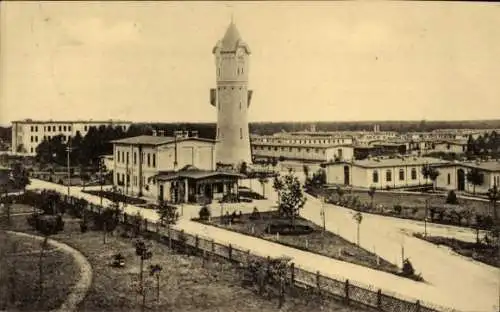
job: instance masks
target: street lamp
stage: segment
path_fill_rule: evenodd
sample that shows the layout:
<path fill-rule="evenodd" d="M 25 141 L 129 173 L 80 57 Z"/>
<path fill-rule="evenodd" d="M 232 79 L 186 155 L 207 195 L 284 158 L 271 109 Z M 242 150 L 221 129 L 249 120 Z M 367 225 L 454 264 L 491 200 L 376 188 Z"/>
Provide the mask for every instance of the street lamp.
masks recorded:
<path fill-rule="evenodd" d="M 70 146 L 71 142 L 71 141 L 68 142 L 68 146 L 66 147 L 67 157 L 67 174 L 68 178 L 67 187 L 67 191 L 68 199 L 70 196 L 71 176 L 70 167 L 70 152 L 72 151 L 71 144 Z"/>

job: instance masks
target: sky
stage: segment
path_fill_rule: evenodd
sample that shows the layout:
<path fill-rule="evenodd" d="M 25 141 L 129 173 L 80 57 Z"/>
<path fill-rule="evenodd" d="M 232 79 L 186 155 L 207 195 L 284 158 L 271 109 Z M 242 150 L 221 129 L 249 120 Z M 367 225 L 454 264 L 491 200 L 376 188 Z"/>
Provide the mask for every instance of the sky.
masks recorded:
<path fill-rule="evenodd" d="M 0 125 L 19 119 L 121 119 L 141 122 L 216 121 L 216 109 L 210 105 L 209 89 L 215 86 L 216 69 L 212 48 L 223 36 L 232 16 L 243 39 L 251 48 L 249 86 L 254 92 L 249 113 L 249 121 L 437 120 L 500 119 L 500 3 L 382 1 L 294 2 L 84 2 L 2 2 L 0 9 Z"/>

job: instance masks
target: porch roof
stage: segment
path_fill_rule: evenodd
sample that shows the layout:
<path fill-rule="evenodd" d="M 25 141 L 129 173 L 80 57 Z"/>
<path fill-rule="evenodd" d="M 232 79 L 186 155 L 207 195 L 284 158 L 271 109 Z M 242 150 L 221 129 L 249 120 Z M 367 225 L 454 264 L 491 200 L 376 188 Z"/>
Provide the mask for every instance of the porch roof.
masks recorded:
<path fill-rule="evenodd" d="M 188 179 L 199 180 L 220 177 L 231 179 L 236 179 L 245 177 L 244 175 L 237 173 L 217 171 L 203 170 L 197 168 L 193 166 L 187 166 L 178 171 L 168 171 L 160 172 L 152 178 L 158 181 L 168 181 L 180 179 Z"/>

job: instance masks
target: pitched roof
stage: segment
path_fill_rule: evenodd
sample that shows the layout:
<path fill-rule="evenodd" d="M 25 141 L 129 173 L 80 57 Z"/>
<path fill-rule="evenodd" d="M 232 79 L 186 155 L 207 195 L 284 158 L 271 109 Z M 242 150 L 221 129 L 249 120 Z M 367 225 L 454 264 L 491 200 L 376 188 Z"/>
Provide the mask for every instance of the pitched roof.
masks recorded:
<path fill-rule="evenodd" d="M 153 178 L 159 181 L 164 181 L 175 180 L 181 178 L 197 179 L 201 179 L 218 176 L 235 177 L 233 178 L 245 177 L 238 173 L 236 173 L 217 171 L 201 170 L 196 167 L 191 165 L 187 165 L 178 171 L 171 171 L 161 172 L 155 176 Z"/>
<path fill-rule="evenodd" d="M 402 166 L 412 166 L 430 164 L 428 165 L 442 164 L 446 164 L 451 162 L 439 159 L 430 157 L 407 157 L 405 158 L 388 158 L 376 160 L 377 159 L 372 159 L 356 160 L 351 163 L 355 166 L 369 168 L 395 167 Z M 342 163 L 348 163 L 346 162 L 339 162 Z"/>
<path fill-rule="evenodd" d="M 116 144 L 139 145 L 156 145 L 154 146 L 161 145 L 171 143 L 176 141 L 175 137 L 169 136 L 159 136 L 143 135 L 132 137 L 116 140 L 110 142 Z M 214 143 L 216 141 L 214 140 L 196 137 L 186 137 L 184 138 L 177 138 L 177 142 L 192 140 L 206 142 Z"/>

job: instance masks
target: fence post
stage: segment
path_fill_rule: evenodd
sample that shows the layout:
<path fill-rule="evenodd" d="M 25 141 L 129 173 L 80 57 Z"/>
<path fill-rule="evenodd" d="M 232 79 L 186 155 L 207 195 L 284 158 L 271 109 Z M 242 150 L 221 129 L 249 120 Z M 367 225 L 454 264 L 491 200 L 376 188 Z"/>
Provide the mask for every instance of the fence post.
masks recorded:
<path fill-rule="evenodd" d="M 269 276 L 271 271 L 271 261 L 270 256 L 267 256 L 267 267 L 266 265 L 267 273 L 266 271 L 267 275 L 268 276 Z"/>
<path fill-rule="evenodd" d="M 320 278 L 321 276 L 319 271 L 317 271 L 316 274 L 316 286 L 318 294 L 319 295 L 321 295 L 321 291 Z"/>
<path fill-rule="evenodd" d="M 349 282 L 348 278 L 345 282 L 345 300 L 346 304 L 349 304 Z"/>
<path fill-rule="evenodd" d="M 416 312 L 420 312 L 421 311 L 421 307 L 420 300 L 417 300 L 416 303 Z"/>
<path fill-rule="evenodd" d="M 214 255 L 215 253 L 215 243 L 213 238 L 211 241 L 211 250 Z"/>
<path fill-rule="evenodd" d="M 198 251 L 199 247 L 199 237 L 197 234 L 195 237 L 195 247 Z"/>
<path fill-rule="evenodd" d="M 377 292 L 377 307 L 380 311 L 382 308 L 382 297 L 381 290 L 380 288 Z"/>
<path fill-rule="evenodd" d="M 232 261 L 232 246 L 230 243 L 228 246 L 228 256 L 230 261 Z"/>
<path fill-rule="evenodd" d="M 144 231 L 148 231 L 148 223 L 146 218 L 144 218 Z"/>

